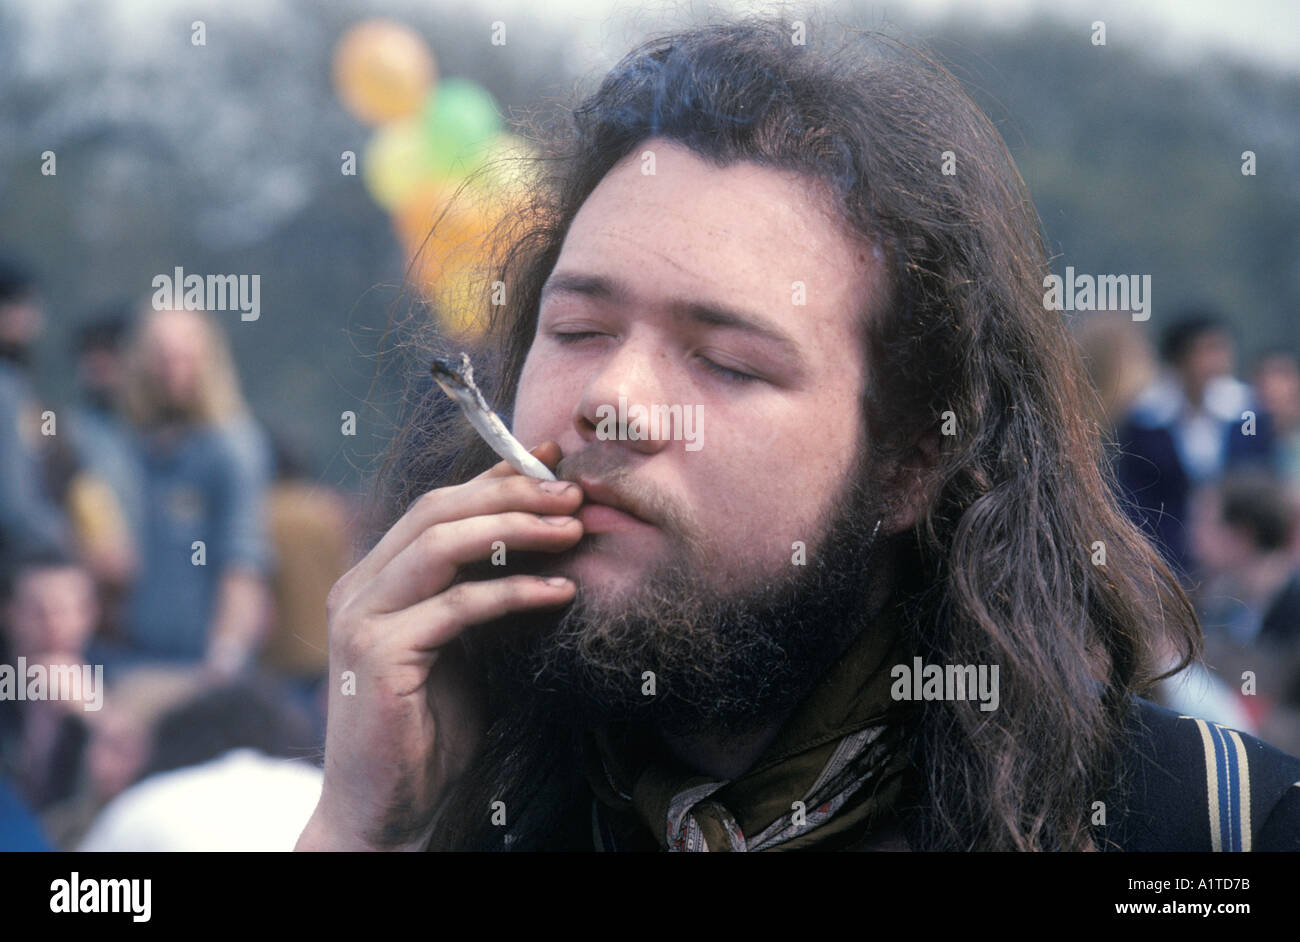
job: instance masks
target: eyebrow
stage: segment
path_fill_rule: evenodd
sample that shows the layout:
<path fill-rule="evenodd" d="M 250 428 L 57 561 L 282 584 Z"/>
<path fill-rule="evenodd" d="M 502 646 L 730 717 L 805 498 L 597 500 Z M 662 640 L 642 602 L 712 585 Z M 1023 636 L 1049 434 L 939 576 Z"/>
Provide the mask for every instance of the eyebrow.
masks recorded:
<path fill-rule="evenodd" d="M 780 347 L 783 355 L 789 358 L 793 367 L 801 374 L 805 369 L 805 363 L 798 344 L 785 333 L 760 316 L 714 303 L 675 298 L 662 305 L 673 316 L 707 326 L 740 331 L 766 340 Z M 622 283 L 603 276 L 579 273 L 553 273 L 543 286 L 539 300 L 545 301 L 547 297 L 559 294 L 573 294 L 599 301 L 620 304 L 630 301 L 630 294 Z"/>

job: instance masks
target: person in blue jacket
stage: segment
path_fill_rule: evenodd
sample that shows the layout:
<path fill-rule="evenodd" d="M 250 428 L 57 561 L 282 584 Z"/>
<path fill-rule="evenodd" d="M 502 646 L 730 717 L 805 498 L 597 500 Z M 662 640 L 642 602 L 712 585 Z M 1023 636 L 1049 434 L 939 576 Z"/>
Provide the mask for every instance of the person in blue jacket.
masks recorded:
<path fill-rule="evenodd" d="M 1168 372 L 1145 390 L 1115 432 L 1118 449 L 1115 470 L 1133 519 L 1153 536 L 1169 561 L 1185 576 L 1190 575 L 1193 565 L 1187 534 L 1191 497 L 1196 488 L 1214 482 L 1227 471 L 1254 468 L 1273 469 L 1276 459 L 1272 419 L 1261 409 L 1249 387 L 1233 377 L 1234 347 L 1228 328 L 1218 315 L 1198 308 L 1181 315 L 1162 337 L 1161 354 Z"/>

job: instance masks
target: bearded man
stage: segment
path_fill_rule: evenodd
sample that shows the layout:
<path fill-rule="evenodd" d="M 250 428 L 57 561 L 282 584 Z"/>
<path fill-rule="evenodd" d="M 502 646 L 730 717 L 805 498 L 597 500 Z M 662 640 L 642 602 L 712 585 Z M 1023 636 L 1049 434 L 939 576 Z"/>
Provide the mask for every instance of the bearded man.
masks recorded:
<path fill-rule="evenodd" d="M 506 304 L 489 308 L 496 395 L 518 436 L 560 479 L 544 483 L 500 465 L 435 393 L 420 398 L 380 475 L 383 536 L 329 594 L 331 686 L 323 794 L 298 848 L 604 850 L 994 849 L 1295 849 L 1300 829 L 1300 762 L 1245 735 L 1170 713 L 1141 698 L 1167 665 L 1198 656 L 1200 631 L 1177 581 L 1119 508 L 1099 441 L 1096 404 L 1059 314 L 1043 306 L 1046 253 L 1025 187 L 994 127 L 940 66 L 887 40 L 812 28 L 803 44 L 780 22 L 747 20 L 652 39 L 621 62 L 546 143 L 528 198 L 500 232 Z M 607 418 L 634 414 L 626 405 L 697 418 L 698 448 L 672 422 L 655 437 Z"/>

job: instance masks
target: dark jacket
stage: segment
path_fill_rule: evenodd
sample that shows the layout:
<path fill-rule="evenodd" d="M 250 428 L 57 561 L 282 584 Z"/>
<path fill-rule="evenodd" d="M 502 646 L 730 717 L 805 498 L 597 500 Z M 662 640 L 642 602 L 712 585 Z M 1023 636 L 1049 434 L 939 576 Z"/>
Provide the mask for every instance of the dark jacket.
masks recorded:
<path fill-rule="evenodd" d="M 1137 700 L 1130 715 L 1129 744 L 1124 757 L 1125 783 L 1109 808 L 1107 827 L 1099 829 L 1113 844 L 1106 849 L 1130 851 L 1300 851 L 1300 760 L 1248 735 L 1206 721 L 1183 716 L 1144 700 Z"/>
<path fill-rule="evenodd" d="M 1195 483 L 1184 466 L 1172 429 L 1177 416 L 1166 407 L 1144 405 L 1134 409 L 1115 432 L 1117 450 L 1114 469 L 1133 520 L 1152 536 L 1168 561 L 1184 573 L 1190 573 L 1192 564 L 1186 530 L 1190 497 Z M 1272 421 L 1266 413 L 1259 411 L 1254 435 L 1241 434 L 1241 420 L 1235 416 L 1223 423 L 1223 471 L 1230 471 L 1250 468 L 1275 469 L 1276 449 Z"/>

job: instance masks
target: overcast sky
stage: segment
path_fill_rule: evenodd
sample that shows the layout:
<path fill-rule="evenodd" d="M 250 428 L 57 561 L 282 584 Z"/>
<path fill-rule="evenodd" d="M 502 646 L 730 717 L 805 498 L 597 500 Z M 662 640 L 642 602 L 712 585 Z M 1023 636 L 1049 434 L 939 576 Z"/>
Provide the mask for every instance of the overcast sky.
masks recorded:
<path fill-rule="evenodd" d="M 839 7 L 859 12 L 876 25 L 927 20 L 956 10 L 994 26 L 1014 26 L 1026 17 L 1046 11 L 1060 21 L 1078 24 L 1082 35 L 1088 36 L 1091 22 L 1100 19 L 1106 23 L 1108 45 L 1142 49 L 1159 58 L 1186 63 L 1220 52 L 1289 72 L 1300 72 L 1300 3 L 1295 0 L 1107 0 L 894 0 L 887 2 L 848 0 Z M 592 65 L 618 58 L 636 39 L 693 9 L 726 8 L 762 11 L 781 7 L 779 3 L 724 0 L 711 4 L 698 0 L 648 0 L 470 0 L 332 0 L 357 8 L 358 17 L 379 12 L 400 18 L 407 12 L 446 4 L 453 9 L 470 9 L 488 21 L 523 11 L 544 13 L 550 20 L 573 24 L 575 49 L 590 55 Z M 114 9 L 124 40 L 137 45 L 159 11 L 182 11 L 197 18 L 237 17 L 247 21 L 276 22 L 280 5 L 272 0 L 102 0 L 103 6 Z M 0 0 L 5 6 L 17 3 L 38 20 L 81 0 Z M 623 35 L 608 25 L 608 14 L 615 9 L 631 14 L 634 35 Z"/>
<path fill-rule="evenodd" d="M 1018 25 L 1023 19 L 1045 12 L 1064 22 L 1077 22 L 1084 36 L 1090 36 L 1090 24 L 1097 19 L 1106 22 L 1108 44 L 1148 49 L 1152 55 L 1184 61 L 1222 52 L 1291 72 L 1300 72 L 1300 2 L 1294 0 L 1108 0 L 893 0 L 889 2 L 848 1 L 834 6 L 859 12 L 875 24 L 937 18 L 955 11 L 996 27 Z M 631 12 L 633 21 L 649 29 L 657 22 L 693 9 L 708 9 L 710 4 L 686 0 L 637 2 L 623 0 L 487 0 L 474 6 L 488 17 L 494 11 L 539 10 L 556 19 L 572 19 L 585 33 L 586 46 L 604 45 L 604 56 L 617 58 L 633 38 L 613 35 L 601 27 L 610 10 Z M 761 12 L 781 8 L 782 4 L 724 0 L 711 6 Z M 391 3 L 375 1 L 365 5 L 397 11 L 409 5 L 427 5 L 431 0 L 401 0 Z"/>

